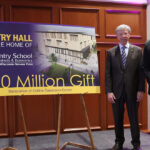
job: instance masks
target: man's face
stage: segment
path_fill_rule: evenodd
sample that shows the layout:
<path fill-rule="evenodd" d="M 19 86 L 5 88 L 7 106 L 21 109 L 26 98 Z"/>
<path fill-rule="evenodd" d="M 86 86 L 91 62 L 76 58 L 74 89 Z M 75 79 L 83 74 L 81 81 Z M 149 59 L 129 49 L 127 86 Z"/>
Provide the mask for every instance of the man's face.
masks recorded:
<path fill-rule="evenodd" d="M 119 41 L 122 45 L 126 45 L 126 44 L 128 41 L 130 37 L 130 34 L 128 30 L 121 30 L 117 31 L 117 34 L 116 34 Z"/>

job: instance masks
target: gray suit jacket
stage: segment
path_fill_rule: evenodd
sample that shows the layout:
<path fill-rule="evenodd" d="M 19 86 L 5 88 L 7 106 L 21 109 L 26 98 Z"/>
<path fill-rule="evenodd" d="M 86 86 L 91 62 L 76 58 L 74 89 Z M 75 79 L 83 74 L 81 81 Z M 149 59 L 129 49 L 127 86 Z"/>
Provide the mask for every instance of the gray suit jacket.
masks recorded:
<path fill-rule="evenodd" d="M 145 87 L 144 72 L 142 66 L 142 52 L 141 48 L 133 45 L 130 45 L 126 63 L 126 65 L 125 69 L 123 68 L 121 55 L 119 46 L 116 46 L 107 51 L 106 67 L 105 78 L 105 85 L 106 93 L 111 92 L 113 92 L 115 96 L 117 99 L 121 97 L 123 90 L 124 89 L 127 95 L 127 98 L 130 99 L 136 100 L 137 95 L 137 91 L 145 91 Z"/>

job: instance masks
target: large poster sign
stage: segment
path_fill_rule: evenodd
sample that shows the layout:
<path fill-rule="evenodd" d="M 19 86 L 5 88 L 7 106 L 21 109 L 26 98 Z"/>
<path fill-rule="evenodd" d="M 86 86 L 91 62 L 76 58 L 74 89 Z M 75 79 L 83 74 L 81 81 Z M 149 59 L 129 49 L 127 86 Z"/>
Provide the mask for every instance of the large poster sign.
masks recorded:
<path fill-rule="evenodd" d="M 95 29 L 90 27 L 66 26 L 61 25 L 41 24 L 19 23 L 9 22 L 1 22 L 0 25 L 0 96 L 19 95 L 33 95 L 56 94 L 100 93 L 100 86 L 98 64 L 96 46 Z"/>

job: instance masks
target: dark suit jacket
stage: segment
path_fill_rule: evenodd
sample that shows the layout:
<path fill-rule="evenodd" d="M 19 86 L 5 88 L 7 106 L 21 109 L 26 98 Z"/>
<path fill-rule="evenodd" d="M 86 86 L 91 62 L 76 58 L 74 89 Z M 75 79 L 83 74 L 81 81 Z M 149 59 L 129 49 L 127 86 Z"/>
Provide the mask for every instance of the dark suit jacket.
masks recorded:
<path fill-rule="evenodd" d="M 149 92 L 148 92 L 150 95 L 150 40 L 145 43 L 144 52 L 143 58 L 144 70 L 147 81 L 149 85 Z"/>
<path fill-rule="evenodd" d="M 126 63 L 126 65 L 125 69 L 123 68 L 119 45 L 117 46 L 116 46 L 107 51 L 106 67 L 105 78 L 105 85 L 106 93 L 111 92 L 113 92 L 116 98 L 118 99 L 122 95 L 123 89 L 125 89 L 127 96 L 128 99 L 131 99 L 136 100 L 137 96 L 137 91 L 143 91 L 143 93 L 145 89 L 144 72 L 142 68 L 142 52 L 141 48 L 138 47 L 133 45 L 130 45 Z"/>

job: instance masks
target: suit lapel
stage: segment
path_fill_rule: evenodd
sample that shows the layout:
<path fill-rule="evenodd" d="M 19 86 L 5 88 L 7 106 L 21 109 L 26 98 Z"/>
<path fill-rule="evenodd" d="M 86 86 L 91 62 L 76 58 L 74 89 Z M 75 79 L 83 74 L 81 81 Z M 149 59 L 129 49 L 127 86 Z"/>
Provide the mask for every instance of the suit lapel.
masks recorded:
<path fill-rule="evenodd" d="M 123 68 L 122 59 L 120 51 L 119 44 L 116 49 L 116 57 L 119 61 L 119 63 L 122 70 Z"/>
<path fill-rule="evenodd" d="M 132 45 L 130 45 L 129 48 L 128 54 L 126 62 L 126 68 L 127 68 L 131 58 L 133 54 L 134 50 Z"/>

